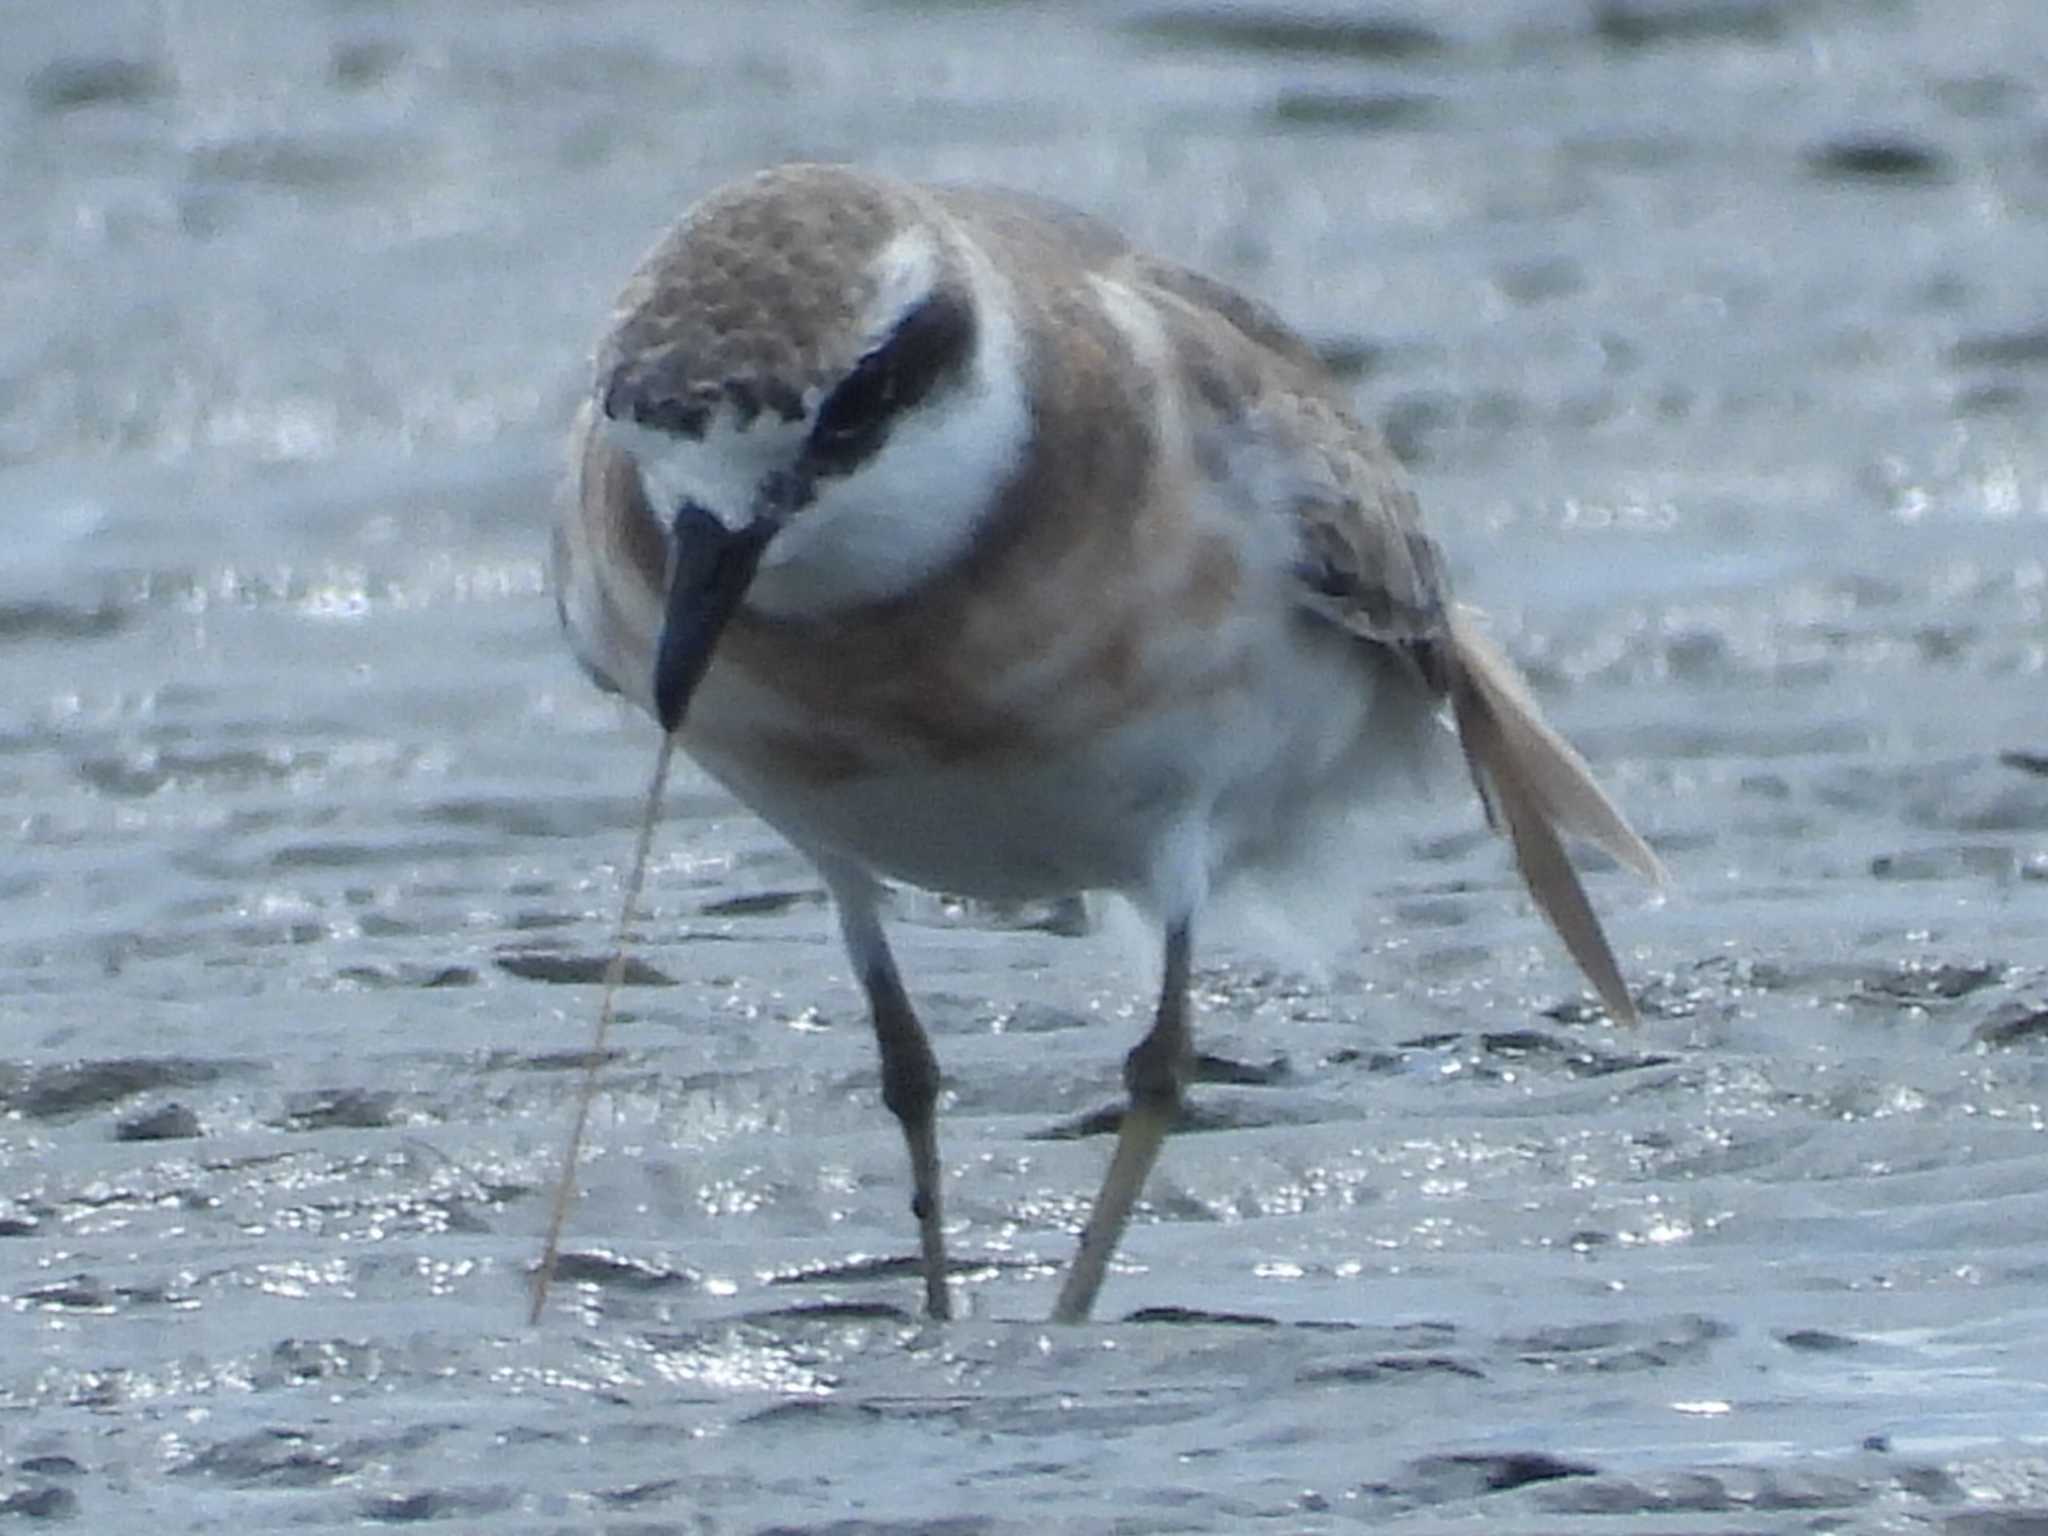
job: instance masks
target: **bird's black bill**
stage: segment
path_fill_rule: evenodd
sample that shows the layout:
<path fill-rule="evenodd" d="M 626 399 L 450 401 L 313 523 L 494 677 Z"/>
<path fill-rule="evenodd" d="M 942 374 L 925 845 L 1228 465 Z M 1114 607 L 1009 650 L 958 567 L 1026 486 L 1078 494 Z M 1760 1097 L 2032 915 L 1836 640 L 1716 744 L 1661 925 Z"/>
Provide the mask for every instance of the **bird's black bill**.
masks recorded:
<path fill-rule="evenodd" d="M 674 518 L 673 555 L 664 625 L 657 650 L 654 691 L 657 714 L 664 730 L 672 734 L 681 726 L 688 704 L 710 663 L 720 634 L 742 601 L 765 548 L 779 525 L 775 518 L 758 516 L 744 529 L 731 530 L 708 510 L 694 503 L 685 503 Z"/>

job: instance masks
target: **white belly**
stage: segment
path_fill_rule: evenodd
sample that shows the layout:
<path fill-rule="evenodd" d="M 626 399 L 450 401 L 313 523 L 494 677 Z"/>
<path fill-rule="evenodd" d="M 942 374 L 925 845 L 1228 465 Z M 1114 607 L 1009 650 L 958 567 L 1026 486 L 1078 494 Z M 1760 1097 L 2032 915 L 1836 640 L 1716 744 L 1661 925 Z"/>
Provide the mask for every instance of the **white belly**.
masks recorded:
<path fill-rule="evenodd" d="M 1088 890 L 1115 890 L 1151 906 L 1189 876 L 1182 865 L 1193 856 L 1203 885 L 1222 884 L 1242 868 L 1289 864 L 1322 815 L 1368 790 L 1377 737 L 1409 735 L 1422 707 L 1378 673 L 1368 651 L 1335 632 L 1279 624 L 1244 651 L 1226 684 L 1164 700 L 1072 745 L 1049 751 L 1001 750 L 950 762 L 890 752 L 880 741 L 865 772 L 806 775 L 749 746 L 756 726 L 779 714 L 775 697 L 715 668 L 693 708 L 683 743 L 692 756 L 801 849 L 852 859 L 877 873 L 935 890 L 988 899 L 1025 899 Z M 785 716 L 771 721 L 785 737 L 806 723 Z"/>

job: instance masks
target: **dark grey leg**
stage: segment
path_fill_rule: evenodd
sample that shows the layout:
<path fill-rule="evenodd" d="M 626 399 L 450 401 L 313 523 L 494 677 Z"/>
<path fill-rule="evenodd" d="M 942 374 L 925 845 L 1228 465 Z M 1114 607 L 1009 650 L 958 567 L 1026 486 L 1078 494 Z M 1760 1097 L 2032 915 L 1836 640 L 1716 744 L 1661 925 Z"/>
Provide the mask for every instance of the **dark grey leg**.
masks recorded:
<path fill-rule="evenodd" d="M 852 964 L 866 994 L 879 1051 L 884 1103 L 901 1125 L 910 1156 L 913 1189 L 912 1212 L 917 1220 L 924 1273 L 927 1314 L 935 1320 L 949 1320 L 948 1265 L 942 1227 L 941 1177 L 934 1115 L 941 1079 L 936 1058 L 904 988 L 878 916 L 876 884 L 863 871 L 819 860 L 838 907 L 842 933 Z"/>
<path fill-rule="evenodd" d="M 1130 1101 L 1107 1174 L 1052 1313 L 1053 1323 L 1069 1324 L 1087 1320 L 1136 1201 L 1180 1109 L 1194 1060 L 1187 1004 L 1191 959 L 1190 923 L 1182 919 L 1170 925 L 1166 933 L 1164 976 L 1155 1024 L 1126 1060 L 1125 1079 Z"/>

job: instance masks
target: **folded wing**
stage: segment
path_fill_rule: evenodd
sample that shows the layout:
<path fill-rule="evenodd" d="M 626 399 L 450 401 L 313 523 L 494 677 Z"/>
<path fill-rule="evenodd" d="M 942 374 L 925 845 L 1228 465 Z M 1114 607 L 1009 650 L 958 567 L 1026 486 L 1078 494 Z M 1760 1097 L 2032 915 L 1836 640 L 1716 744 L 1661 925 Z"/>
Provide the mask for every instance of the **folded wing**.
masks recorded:
<path fill-rule="evenodd" d="M 1637 1014 L 1607 938 L 1563 843 L 1566 835 L 1588 841 L 1651 882 L 1663 884 L 1663 868 L 1572 747 L 1550 727 L 1514 667 L 1451 597 L 1442 561 L 1397 462 L 1377 436 L 1349 415 L 1313 367 L 1300 370 L 1298 392 L 1268 394 L 1238 429 L 1260 466 L 1245 478 L 1286 518 L 1298 552 L 1299 600 L 1305 609 L 1397 659 L 1391 674 L 1408 679 L 1428 699 L 1446 705 L 1491 823 L 1508 837 L 1530 893 L 1616 1021 L 1632 1024 Z"/>

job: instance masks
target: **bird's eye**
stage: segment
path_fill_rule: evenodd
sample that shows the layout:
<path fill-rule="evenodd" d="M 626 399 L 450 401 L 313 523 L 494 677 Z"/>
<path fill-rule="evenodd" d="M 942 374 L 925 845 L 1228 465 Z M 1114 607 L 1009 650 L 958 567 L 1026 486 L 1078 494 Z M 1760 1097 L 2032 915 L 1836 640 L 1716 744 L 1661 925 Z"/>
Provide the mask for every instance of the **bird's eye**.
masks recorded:
<path fill-rule="evenodd" d="M 843 458 L 865 438 L 881 430 L 890 411 L 890 380 L 883 349 L 866 355 L 823 403 L 809 439 L 814 453 L 823 458 Z"/>
<path fill-rule="evenodd" d="M 810 469 L 816 475 L 844 475 L 877 452 L 902 414 L 925 399 L 969 354 L 974 336 L 972 310 L 959 299 L 944 293 L 931 296 L 909 313 L 880 345 L 862 357 L 822 404 L 805 450 Z"/>

